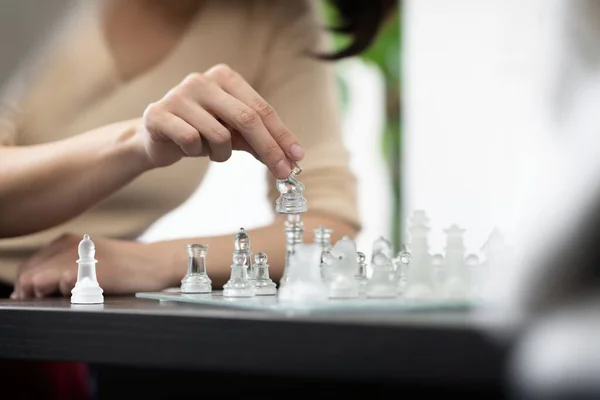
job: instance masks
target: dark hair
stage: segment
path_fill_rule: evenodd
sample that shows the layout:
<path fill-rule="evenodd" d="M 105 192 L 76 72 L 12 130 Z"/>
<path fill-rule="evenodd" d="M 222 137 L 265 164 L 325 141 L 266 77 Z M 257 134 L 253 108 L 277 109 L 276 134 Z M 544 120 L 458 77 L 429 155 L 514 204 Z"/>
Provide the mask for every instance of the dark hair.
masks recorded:
<path fill-rule="evenodd" d="M 333 54 L 329 54 L 319 55 L 320 58 L 327 60 L 337 60 L 359 54 L 366 50 L 371 44 L 376 37 L 379 31 L 393 11 L 399 0 L 329 0 L 329 2 L 338 12 L 339 20 L 338 25 L 329 28 L 331 31 L 347 35 L 353 38 L 352 43 L 345 48 Z"/>

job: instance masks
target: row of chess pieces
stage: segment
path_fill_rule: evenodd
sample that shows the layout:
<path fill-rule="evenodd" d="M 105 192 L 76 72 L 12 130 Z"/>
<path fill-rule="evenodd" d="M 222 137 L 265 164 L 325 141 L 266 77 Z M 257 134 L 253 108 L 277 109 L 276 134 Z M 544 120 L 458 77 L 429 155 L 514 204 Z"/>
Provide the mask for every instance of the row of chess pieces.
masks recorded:
<path fill-rule="evenodd" d="M 235 237 L 230 279 L 223 287 L 223 297 L 277 296 L 282 300 L 309 302 L 333 299 L 372 298 L 475 298 L 483 287 L 488 269 L 495 264 L 501 264 L 501 255 L 505 252 L 506 246 L 498 230 L 493 231 L 483 249 L 487 256 L 483 262 L 474 254 L 465 255 L 462 240 L 463 230 L 454 225 L 446 230 L 447 238 L 446 254 L 431 255 L 422 239 L 427 230 L 422 224 L 408 229 L 413 235 L 410 252 L 405 245 L 395 256 L 390 241 L 383 237 L 377 238 L 373 244 L 370 263 L 363 252 L 358 251 L 354 240 L 344 237 L 331 246 L 332 230 L 322 227 L 315 229 L 313 243 L 297 243 L 288 257 L 279 287 L 270 277 L 268 259 L 265 253 L 252 254 L 249 235 L 242 227 Z M 206 247 L 202 245 L 188 245 L 189 257 L 188 272 L 182 281 L 181 293 L 212 293 L 212 288 L 206 269 Z"/>

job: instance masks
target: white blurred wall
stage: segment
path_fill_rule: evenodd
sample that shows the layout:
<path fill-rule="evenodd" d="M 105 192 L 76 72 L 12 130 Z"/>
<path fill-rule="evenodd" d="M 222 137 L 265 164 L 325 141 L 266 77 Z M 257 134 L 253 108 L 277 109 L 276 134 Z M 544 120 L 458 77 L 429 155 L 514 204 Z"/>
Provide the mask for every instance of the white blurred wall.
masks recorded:
<path fill-rule="evenodd" d="M 542 57 L 542 23 L 548 11 L 541 0 L 407 0 L 403 11 L 404 37 L 403 50 L 404 124 L 403 135 L 404 163 L 403 213 L 408 216 L 414 209 L 424 209 L 431 219 L 432 230 L 430 242 L 433 252 L 442 252 L 446 238 L 442 230 L 455 222 L 466 229 L 465 241 L 468 252 L 477 252 L 495 225 L 510 239 L 514 239 L 516 226 L 523 211 L 523 203 L 529 189 L 529 179 L 537 162 L 536 146 L 543 132 L 542 99 L 547 70 Z"/>

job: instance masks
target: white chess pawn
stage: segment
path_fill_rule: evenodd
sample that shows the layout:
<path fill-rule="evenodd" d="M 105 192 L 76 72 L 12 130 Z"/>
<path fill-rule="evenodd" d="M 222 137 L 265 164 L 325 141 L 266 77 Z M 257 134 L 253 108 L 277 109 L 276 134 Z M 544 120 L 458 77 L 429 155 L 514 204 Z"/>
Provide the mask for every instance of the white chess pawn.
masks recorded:
<path fill-rule="evenodd" d="M 396 280 L 398 287 L 399 294 L 404 294 L 408 285 L 408 273 L 412 259 L 411 254 L 407 249 L 404 244 L 401 251 L 399 251 L 397 257 L 393 260 L 395 264 L 395 272 Z"/>
<path fill-rule="evenodd" d="M 257 296 L 268 295 L 274 295 L 277 293 L 276 284 L 270 279 L 269 272 L 269 267 L 267 255 L 263 252 L 260 252 L 255 255 L 254 262 L 252 266 L 253 271 L 251 281 L 255 288 Z"/>
<path fill-rule="evenodd" d="M 357 261 L 358 269 L 355 278 L 359 285 L 359 294 L 364 295 L 366 291 L 366 286 L 368 282 L 367 271 L 366 255 L 362 252 L 357 252 Z"/>
<path fill-rule="evenodd" d="M 229 281 L 223 286 L 223 297 L 253 297 L 256 291 L 253 285 L 248 278 L 248 275 L 246 267 L 246 257 L 244 254 L 235 252 L 232 257 L 231 274 Z"/>
<path fill-rule="evenodd" d="M 397 287 L 392 259 L 383 252 L 378 252 L 373 255 L 372 260 L 372 275 L 366 286 L 366 296 L 372 298 L 393 298 L 397 296 Z"/>
<path fill-rule="evenodd" d="M 329 298 L 354 298 L 359 297 L 360 285 L 355 278 L 358 268 L 356 244 L 353 240 L 348 237 L 344 237 L 337 242 L 330 252 L 333 256 L 333 263 L 330 269 L 330 278 L 328 282 L 329 288 Z"/>
<path fill-rule="evenodd" d="M 76 304 L 99 304 L 104 302 L 103 291 L 97 282 L 95 266 L 97 262 L 95 258 L 95 246 L 89 235 L 85 234 L 80 242 L 78 248 L 79 259 L 77 260 L 78 266 L 78 271 L 77 282 L 75 286 L 72 290 L 71 303 Z"/>

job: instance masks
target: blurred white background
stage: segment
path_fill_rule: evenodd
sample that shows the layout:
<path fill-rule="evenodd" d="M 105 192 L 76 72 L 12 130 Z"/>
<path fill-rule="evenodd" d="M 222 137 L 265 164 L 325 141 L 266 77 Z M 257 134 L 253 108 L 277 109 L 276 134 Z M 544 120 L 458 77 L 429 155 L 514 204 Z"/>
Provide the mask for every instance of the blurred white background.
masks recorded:
<path fill-rule="evenodd" d="M 466 229 L 465 242 L 468 252 L 478 252 L 495 225 L 510 239 L 514 238 L 516 226 L 522 212 L 532 172 L 539 156 L 536 148 L 543 131 L 543 93 L 548 67 L 542 54 L 545 17 L 548 11 L 542 0 L 453 0 L 410 0 L 404 2 L 403 99 L 404 103 L 403 154 L 404 159 L 403 182 L 403 213 L 408 216 L 414 209 L 423 209 L 430 216 L 432 229 L 430 243 L 433 252 L 442 252 L 445 242 L 443 230 L 454 223 Z"/>

